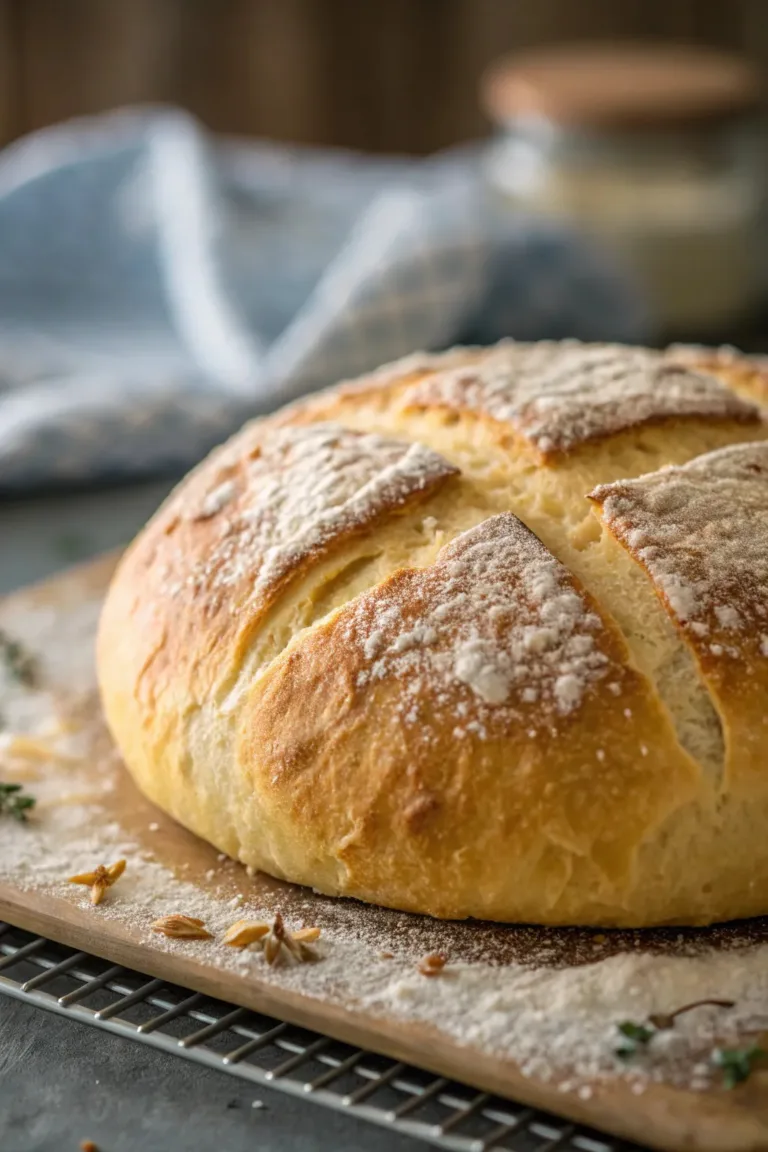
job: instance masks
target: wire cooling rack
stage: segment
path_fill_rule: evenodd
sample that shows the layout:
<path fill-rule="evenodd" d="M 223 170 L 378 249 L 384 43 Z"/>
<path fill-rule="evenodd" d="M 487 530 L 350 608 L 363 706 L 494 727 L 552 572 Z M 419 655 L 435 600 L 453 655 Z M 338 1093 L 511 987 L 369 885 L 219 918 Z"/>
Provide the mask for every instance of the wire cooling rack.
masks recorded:
<path fill-rule="evenodd" d="M 642 1152 L 639 1146 L 614 1139 L 531 1108 L 493 1096 L 405 1064 L 127 969 L 0 922 L 0 992 L 83 1022 L 234 1075 L 253 1084 L 311 1100 L 451 1152 Z"/>

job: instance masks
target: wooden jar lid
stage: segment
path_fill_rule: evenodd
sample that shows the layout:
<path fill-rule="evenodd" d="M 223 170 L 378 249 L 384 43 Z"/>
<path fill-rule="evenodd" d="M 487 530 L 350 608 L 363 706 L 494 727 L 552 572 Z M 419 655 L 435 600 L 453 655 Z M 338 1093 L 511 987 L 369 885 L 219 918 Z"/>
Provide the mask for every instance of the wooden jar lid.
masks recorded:
<path fill-rule="evenodd" d="M 526 51 L 500 60 L 489 68 L 482 80 L 482 96 L 485 109 L 494 121 L 502 123 L 524 116 L 540 116 L 563 125 L 582 128 L 623 129 L 681 125 L 730 117 L 753 109 L 760 103 L 761 85 L 758 71 L 743 57 L 704 48 L 635 42 L 570 44 Z"/>

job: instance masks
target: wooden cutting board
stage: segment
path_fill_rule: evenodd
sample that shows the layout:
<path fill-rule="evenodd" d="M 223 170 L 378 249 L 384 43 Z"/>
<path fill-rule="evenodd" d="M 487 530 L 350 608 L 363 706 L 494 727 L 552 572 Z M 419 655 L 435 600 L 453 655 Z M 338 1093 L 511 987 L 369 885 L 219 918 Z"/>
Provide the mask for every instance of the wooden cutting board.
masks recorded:
<path fill-rule="evenodd" d="M 147 932 L 147 923 L 110 915 L 110 901 L 119 899 L 117 886 L 101 910 L 88 906 L 78 889 L 52 885 L 46 873 L 38 880 L 34 865 L 19 876 L 11 866 L 0 863 L 0 919 L 153 976 L 260 1011 L 494 1092 L 660 1149 L 697 1149 L 706 1152 L 768 1151 L 768 1072 L 756 1072 L 737 1090 L 694 1091 L 662 1083 L 649 1083 L 639 1095 L 620 1073 L 578 1082 L 581 1090 L 563 1091 L 562 1076 L 545 1079 L 523 1072 L 514 1059 L 470 1046 L 432 1024 L 371 1010 L 345 994 L 343 986 L 319 995 L 275 980 L 264 962 L 246 969 L 223 968 L 199 943 L 187 951 Z M 416 958 L 437 947 L 457 962 L 491 956 L 495 965 L 535 963 L 544 955 L 561 967 L 577 966 L 632 949 L 659 956 L 679 947 L 681 938 L 727 951 L 768 940 L 768 924 L 755 922 L 709 930 L 656 930 L 646 933 L 562 931 L 477 924 L 446 924 L 323 897 L 245 870 L 171 821 L 139 795 L 117 757 L 102 724 L 92 678 L 74 670 L 87 667 L 96 611 L 115 561 L 107 558 L 0 601 L 0 627 L 24 640 L 31 651 L 42 634 L 41 661 L 54 635 L 67 636 L 61 647 L 72 655 L 71 665 L 60 657 L 47 675 L 62 712 L 85 732 L 85 753 L 75 771 L 93 789 L 104 818 L 159 866 L 225 905 L 242 893 L 249 903 L 280 910 L 289 922 L 319 923 L 332 939 L 335 924 L 359 921 L 362 941 L 370 940 L 371 962 L 380 963 L 382 945 L 395 939 L 399 951 Z M 31 759 L 27 790 L 43 792 L 54 775 L 74 771 L 69 761 Z M 37 837 L 51 809 L 40 803 L 27 833 Z M 0 760 L 0 779 L 11 779 L 9 767 Z M 79 630 L 69 627 L 79 613 Z"/>

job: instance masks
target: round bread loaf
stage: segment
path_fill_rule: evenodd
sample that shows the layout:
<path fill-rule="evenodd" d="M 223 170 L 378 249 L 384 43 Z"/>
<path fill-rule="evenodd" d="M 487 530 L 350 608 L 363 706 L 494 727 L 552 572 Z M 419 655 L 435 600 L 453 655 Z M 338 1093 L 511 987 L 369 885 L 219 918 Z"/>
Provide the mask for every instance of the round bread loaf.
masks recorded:
<path fill-rule="evenodd" d="M 768 371 L 731 353 L 557 343 L 507 343 L 488 349 L 458 349 L 441 356 L 417 356 L 248 425 L 198 467 L 175 491 L 122 558 L 102 612 L 97 664 L 107 721 L 130 772 L 146 795 L 188 828 L 247 865 L 324 892 L 436 916 L 554 924 L 626 925 L 701 923 L 768 913 L 768 446 L 761 404 L 768 396 Z"/>

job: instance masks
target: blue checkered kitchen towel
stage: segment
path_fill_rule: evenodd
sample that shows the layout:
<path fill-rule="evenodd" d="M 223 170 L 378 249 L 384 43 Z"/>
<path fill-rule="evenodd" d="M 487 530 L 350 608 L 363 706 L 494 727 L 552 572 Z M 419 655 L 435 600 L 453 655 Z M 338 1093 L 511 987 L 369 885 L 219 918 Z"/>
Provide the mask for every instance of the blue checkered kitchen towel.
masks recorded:
<path fill-rule="evenodd" d="M 459 341 L 488 342 L 503 336 L 641 340 L 646 334 L 643 311 L 632 289 L 595 253 L 565 234 L 502 210 L 485 190 L 477 150 L 460 150 L 425 161 L 385 159 L 210 139 L 190 117 L 172 109 L 128 111 L 51 128 L 13 145 L 0 154 L 0 492 L 61 482 L 93 482 L 184 469 L 248 417 L 417 349 L 438 349 Z"/>

